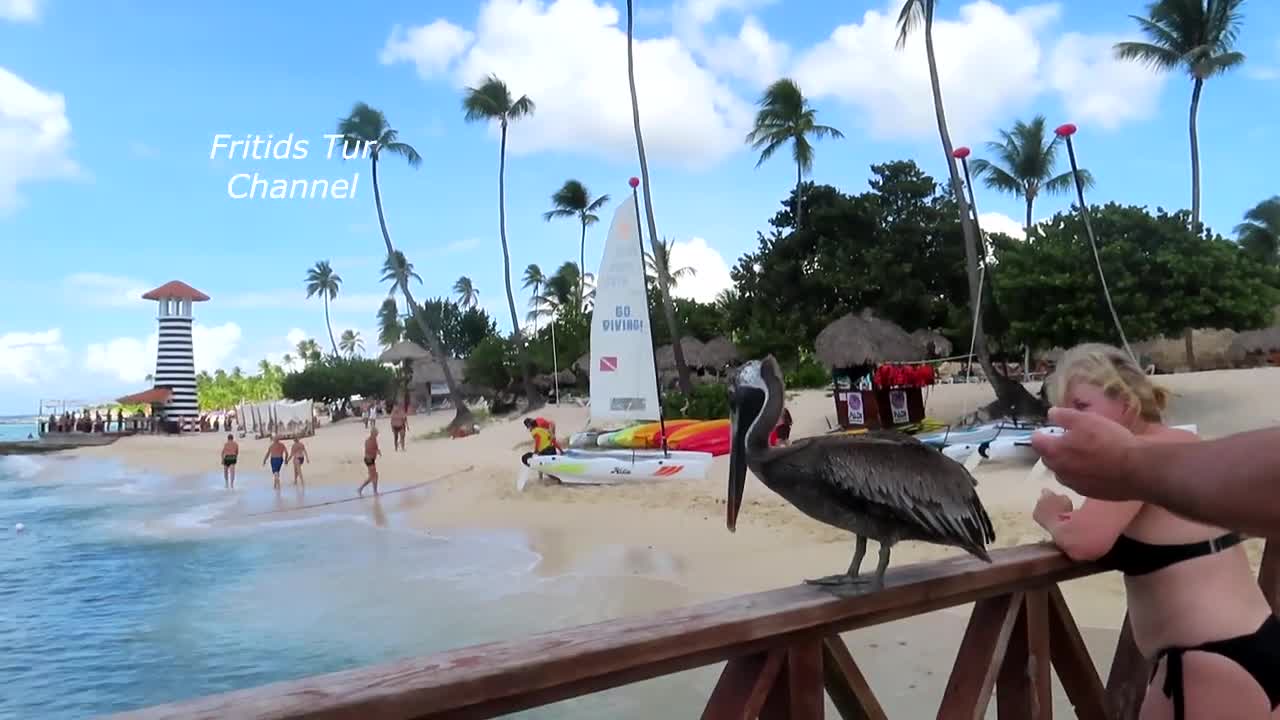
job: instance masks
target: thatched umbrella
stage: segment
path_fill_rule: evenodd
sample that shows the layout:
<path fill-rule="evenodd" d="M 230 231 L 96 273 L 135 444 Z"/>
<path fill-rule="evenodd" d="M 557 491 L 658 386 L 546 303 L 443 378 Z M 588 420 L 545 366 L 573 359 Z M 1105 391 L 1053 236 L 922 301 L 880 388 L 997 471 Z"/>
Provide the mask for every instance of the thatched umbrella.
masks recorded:
<path fill-rule="evenodd" d="M 403 340 L 397 342 L 379 355 L 378 362 L 383 363 L 399 363 L 407 361 L 414 361 L 432 358 L 428 350 L 411 341 Z"/>
<path fill-rule="evenodd" d="M 693 337 L 684 337 L 681 341 L 681 346 L 686 364 L 691 368 L 701 368 L 712 367 L 706 362 L 705 353 L 705 344 Z M 660 371 L 675 367 L 673 345 L 665 345 L 655 350 L 655 361 Z"/>
<path fill-rule="evenodd" d="M 703 357 L 708 367 L 719 369 L 736 364 L 741 360 L 741 355 L 737 347 L 727 337 L 719 336 L 705 343 L 703 350 Z"/>
<path fill-rule="evenodd" d="M 922 328 L 912 332 L 911 337 L 925 352 L 928 357 L 949 357 L 954 347 L 950 340 L 934 330 Z"/>
<path fill-rule="evenodd" d="M 815 353 L 819 361 L 829 369 L 841 369 L 890 362 L 906 362 L 926 359 L 925 351 L 907 332 L 892 322 L 874 316 L 870 309 L 865 309 L 859 314 L 851 313 L 833 322 L 820 332 L 815 343 Z"/>
<path fill-rule="evenodd" d="M 591 365 L 591 353 L 588 351 L 575 361 L 571 366 L 571 367 L 574 372 L 586 375 L 590 373 Z"/>
<path fill-rule="evenodd" d="M 414 384 L 421 383 L 443 384 L 446 382 L 443 366 L 433 358 L 428 357 L 414 361 L 413 366 L 413 380 Z M 448 367 L 455 379 L 460 379 L 464 376 L 465 368 L 465 361 L 457 358 L 447 358 Z"/>
<path fill-rule="evenodd" d="M 1234 365 L 1248 364 L 1251 356 L 1257 357 L 1255 364 L 1266 364 L 1269 356 L 1280 351 L 1280 324 L 1272 327 L 1238 333 L 1227 349 L 1227 358 Z"/>

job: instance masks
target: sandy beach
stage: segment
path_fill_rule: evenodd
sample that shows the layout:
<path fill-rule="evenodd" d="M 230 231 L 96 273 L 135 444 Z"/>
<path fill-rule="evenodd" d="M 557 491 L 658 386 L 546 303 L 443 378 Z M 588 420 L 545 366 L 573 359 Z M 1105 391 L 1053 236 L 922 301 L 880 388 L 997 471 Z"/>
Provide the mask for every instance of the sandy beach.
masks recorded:
<path fill-rule="evenodd" d="M 378 421 L 384 456 L 379 463 L 383 492 L 433 480 L 427 492 L 393 493 L 380 502 L 381 510 L 414 528 L 441 533 L 474 529 L 521 530 L 541 559 L 535 573 L 594 573 L 634 584 L 616 615 L 632 614 L 728 595 L 792 585 L 803 579 L 845 569 L 853 547 L 850 536 L 806 518 L 751 477 L 736 534 L 726 531 L 724 500 L 728 458 L 719 458 L 705 481 L 652 483 L 601 487 L 570 487 L 532 483 L 522 493 L 515 490 L 520 454 L 529 448 L 529 436 L 518 418 L 492 421 L 476 436 L 460 439 L 426 438 L 447 423 L 452 413 L 412 416 L 407 451 L 393 452 L 387 420 Z M 958 608 L 857 633 L 848 638 L 856 657 L 883 657 L 863 665 L 891 715 L 914 708 L 931 714 L 944 687 L 968 608 Z M 1201 437 L 1209 438 L 1280 423 L 1280 368 L 1178 374 L 1158 377 L 1173 393 L 1168 423 L 1197 423 Z M 127 438 L 111 446 L 74 451 L 84 457 L 110 457 L 131 466 L 204 483 L 216 472 L 222 432 L 196 436 Z M 996 548 L 1042 541 L 1046 536 L 1029 515 L 1042 484 L 1028 479 L 1029 465 L 986 462 L 977 470 L 978 491 L 996 526 Z M 1078 623 L 1084 627 L 1101 672 L 1105 673 L 1125 604 L 1121 576 L 1110 573 L 1066 584 L 1063 589 Z M 365 476 L 360 453 L 366 430 L 357 418 L 324 427 L 306 441 L 312 459 L 306 466 L 307 487 L 355 490 Z M 989 385 L 934 385 L 927 397 L 927 415 L 950 421 L 991 400 Z M 825 433 L 835 414 L 828 391 L 805 391 L 790 395 L 794 438 Z M 270 473 L 260 464 L 267 442 L 245 438 L 241 443 L 239 487 L 269 487 Z M 892 567 L 953 555 L 958 550 L 905 542 L 894 549 Z M 549 407 L 538 413 L 555 421 L 562 436 L 586 426 L 586 408 Z M 286 467 L 284 505 L 295 504 Z M 1255 564 L 1260 559 L 1261 542 L 1247 543 Z"/>

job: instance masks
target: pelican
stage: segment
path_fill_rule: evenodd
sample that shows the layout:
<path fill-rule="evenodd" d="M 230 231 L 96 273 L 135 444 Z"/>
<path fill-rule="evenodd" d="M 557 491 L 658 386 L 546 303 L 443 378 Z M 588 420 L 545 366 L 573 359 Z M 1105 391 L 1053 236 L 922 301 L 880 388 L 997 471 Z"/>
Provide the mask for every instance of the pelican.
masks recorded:
<path fill-rule="evenodd" d="M 796 440 L 791 445 L 770 448 L 767 440 L 783 409 L 784 387 L 781 370 L 772 355 L 762 360 L 751 360 L 742 366 L 730 385 L 731 444 L 727 506 L 727 528 L 735 531 L 748 468 L 768 487 L 811 518 L 854 533 L 857 545 L 847 572 L 804 582 L 827 586 L 858 585 L 868 581 L 859 575 L 869 537 L 879 543 L 879 562 L 870 583 L 873 590 L 881 589 L 893 544 L 906 539 L 959 547 L 990 563 L 984 544 L 996 540 L 992 524 L 975 490 L 976 482 L 967 469 L 911 436 L 892 431 L 872 431 L 859 435 L 818 436 Z"/>

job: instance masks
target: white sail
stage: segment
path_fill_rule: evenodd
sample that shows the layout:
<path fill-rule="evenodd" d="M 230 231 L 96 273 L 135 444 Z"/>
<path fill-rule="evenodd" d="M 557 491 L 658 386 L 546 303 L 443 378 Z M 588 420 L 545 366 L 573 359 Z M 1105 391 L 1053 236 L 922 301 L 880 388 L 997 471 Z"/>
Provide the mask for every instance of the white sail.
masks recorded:
<path fill-rule="evenodd" d="M 591 354 L 590 387 L 592 424 L 659 419 L 659 404 L 645 284 L 645 268 L 636 216 L 635 198 L 633 193 L 617 209 L 608 234 L 599 271 L 597 275 L 590 341 Z"/>

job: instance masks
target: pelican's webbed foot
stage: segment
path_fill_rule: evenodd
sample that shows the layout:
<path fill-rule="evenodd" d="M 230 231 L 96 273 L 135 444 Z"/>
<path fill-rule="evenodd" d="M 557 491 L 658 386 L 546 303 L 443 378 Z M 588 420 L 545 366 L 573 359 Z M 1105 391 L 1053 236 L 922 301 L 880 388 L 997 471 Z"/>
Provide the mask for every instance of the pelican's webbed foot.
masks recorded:
<path fill-rule="evenodd" d="M 849 586 L 865 584 L 869 581 L 869 578 L 844 573 L 840 573 L 813 579 L 805 579 L 804 583 L 813 585 L 826 586 Z"/>

